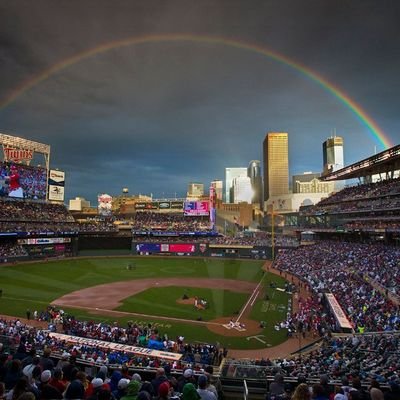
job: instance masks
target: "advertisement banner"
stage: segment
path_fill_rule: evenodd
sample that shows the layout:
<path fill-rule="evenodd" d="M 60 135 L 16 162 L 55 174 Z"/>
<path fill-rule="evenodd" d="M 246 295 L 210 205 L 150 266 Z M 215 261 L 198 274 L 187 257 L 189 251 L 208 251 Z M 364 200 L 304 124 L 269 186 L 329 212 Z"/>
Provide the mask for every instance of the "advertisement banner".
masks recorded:
<path fill-rule="evenodd" d="M 157 210 L 159 205 L 159 203 L 157 202 L 138 202 L 136 203 L 135 204 L 135 210 Z"/>
<path fill-rule="evenodd" d="M 337 301 L 336 297 L 331 293 L 325 293 L 325 296 L 328 302 L 328 304 L 335 318 L 341 329 L 345 330 L 346 331 L 352 330 L 353 328 L 346 315 Z"/>
<path fill-rule="evenodd" d="M 216 194 L 215 189 L 212 185 L 209 190 L 209 203 L 210 213 L 209 211 L 210 218 L 210 222 L 211 228 L 214 228 L 216 221 L 216 208 L 215 210 L 216 204 Z"/>
<path fill-rule="evenodd" d="M 48 199 L 54 201 L 59 201 L 63 202 L 64 200 L 65 175 L 65 172 L 57 170 L 50 170 L 49 172 L 48 185 Z"/>
<path fill-rule="evenodd" d="M 65 172 L 57 170 L 50 170 L 49 173 L 49 184 L 61 186 L 65 186 Z"/>
<path fill-rule="evenodd" d="M 99 347 L 103 349 L 107 349 L 142 355 L 150 357 L 154 357 L 171 360 L 179 360 L 182 356 L 181 354 L 175 353 L 159 350 L 155 350 L 147 348 L 133 346 L 110 342 L 95 339 L 91 339 L 69 335 L 52 332 L 49 332 L 48 335 L 53 338 L 68 343 L 93 347 Z"/>
<path fill-rule="evenodd" d="M 52 201 L 58 201 L 63 202 L 64 200 L 65 195 L 64 194 L 64 187 L 62 186 L 49 185 L 48 198 Z"/>
<path fill-rule="evenodd" d="M 169 202 L 162 201 L 158 203 L 160 204 L 158 205 L 160 210 L 169 209 L 171 209 L 171 203 Z"/>
<path fill-rule="evenodd" d="M 181 201 L 171 201 L 171 209 L 179 210 L 182 211 L 183 209 L 184 203 Z"/>
<path fill-rule="evenodd" d="M 71 238 L 67 237 L 68 238 L 36 238 L 22 239 L 18 239 L 18 244 L 21 245 L 33 245 L 48 244 L 65 243 L 69 243 L 71 242 Z"/>

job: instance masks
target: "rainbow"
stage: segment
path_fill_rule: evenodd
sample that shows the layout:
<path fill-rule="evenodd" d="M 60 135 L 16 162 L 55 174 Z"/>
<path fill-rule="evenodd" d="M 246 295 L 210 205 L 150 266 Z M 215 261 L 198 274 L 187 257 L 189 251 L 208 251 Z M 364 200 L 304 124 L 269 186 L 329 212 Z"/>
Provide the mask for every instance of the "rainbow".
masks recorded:
<path fill-rule="evenodd" d="M 340 88 L 327 80 L 316 72 L 311 70 L 307 67 L 275 51 L 257 45 L 235 40 L 219 37 L 200 35 L 178 34 L 165 34 L 161 35 L 150 35 L 139 37 L 133 37 L 105 43 L 93 48 L 78 53 L 68 58 L 61 60 L 47 69 L 35 75 L 28 80 L 23 82 L 13 90 L 2 100 L 0 100 L 0 111 L 15 101 L 26 92 L 35 86 L 46 80 L 57 72 L 92 56 L 117 48 L 156 42 L 158 43 L 167 42 L 187 42 L 205 44 L 222 45 L 257 53 L 292 68 L 305 76 L 331 94 L 347 107 L 366 126 L 373 137 L 384 149 L 392 147 L 394 145 L 385 133 L 365 110 Z"/>

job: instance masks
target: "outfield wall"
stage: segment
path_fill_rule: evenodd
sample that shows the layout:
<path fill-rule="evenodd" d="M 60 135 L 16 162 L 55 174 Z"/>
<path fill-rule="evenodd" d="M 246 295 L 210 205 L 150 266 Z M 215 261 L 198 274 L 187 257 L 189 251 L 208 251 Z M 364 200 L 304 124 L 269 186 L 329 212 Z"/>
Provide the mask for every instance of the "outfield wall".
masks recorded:
<path fill-rule="evenodd" d="M 264 259 L 271 259 L 272 253 L 270 247 L 257 246 L 235 245 L 200 243 L 194 243 L 189 241 L 185 242 L 159 242 L 137 241 L 132 241 L 132 253 L 136 255 L 140 255 L 144 256 L 148 255 L 171 256 L 186 256 L 205 257 L 228 258 Z"/>
<path fill-rule="evenodd" d="M 65 235 L 61 233 L 53 233 L 46 235 L 27 235 L 19 236 L 17 234 L 4 237 L 0 237 L 0 246 L 10 246 L 11 249 L 14 247 L 17 249 L 16 254 L 13 255 L 11 250 L 10 255 L 0 255 L 0 263 L 9 263 L 34 260 L 39 259 L 56 258 L 77 256 L 78 240 L 77 236 Z"/>
<path fill-rule="evenodd" d="M 125 249 L 129 250 L 131 248 L 131 244 L 132 238 L 129 236 L 120 236 L 105 234 L 99 234 L 95 235 L 91 234 L 92 235 L 79 235 L 78 246 L 78 251 L 91 250 L 106 250 Z"/>

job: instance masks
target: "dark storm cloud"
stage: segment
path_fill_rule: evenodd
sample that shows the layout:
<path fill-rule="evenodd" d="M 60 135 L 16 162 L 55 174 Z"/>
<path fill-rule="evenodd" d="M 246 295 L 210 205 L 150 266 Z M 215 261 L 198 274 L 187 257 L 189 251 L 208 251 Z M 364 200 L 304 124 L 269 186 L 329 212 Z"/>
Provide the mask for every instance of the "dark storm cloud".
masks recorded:
<path fill-rule="evenodd" d="M 211 179 L 223 177 L 225 166 L 247 166 L 249 159 L 262 159 L 261 144 L 267 131 L 289 131 L 290 173 L 300 173 L 306 170 L 320 171 L 322 166 L 321 143 L 335 130 L 345 138 L 345 161 L 349 163 L 372 153 L 377 141 L 355 115 L 333 96 L 299 72 L 262 55 L 218 44 L 191 42 L 155 42 L 118 48 L 86 58 L 54 73 L 45 80 L 25 92 L 0 112 L 0 131 L 52 144 L 52 165 L 67 171 L 67 197 L 79 195 L 92 199 L 100 192 L 119 193 L 126 185 L 132 193 L 183 194 L 189 181 L 203 181 L 206 187 Z M 0 74 L 0 98 L 4 99 L 12 90 L 53 65 L 74 55 L 105 43 L 132 37 L 176 33 L 214 35 L 256 44 L 277 51 L 319 73 L 344 90 L 373 116 L 395 142 L 399 141 L 399 122 L 397 116 L 400 93 L 398 71 L 400 63 L 399 5 L 395 2 L 357 1 L 322 2 L 318 1 L 145 1 L 45 1 L 0 2 Z"/>

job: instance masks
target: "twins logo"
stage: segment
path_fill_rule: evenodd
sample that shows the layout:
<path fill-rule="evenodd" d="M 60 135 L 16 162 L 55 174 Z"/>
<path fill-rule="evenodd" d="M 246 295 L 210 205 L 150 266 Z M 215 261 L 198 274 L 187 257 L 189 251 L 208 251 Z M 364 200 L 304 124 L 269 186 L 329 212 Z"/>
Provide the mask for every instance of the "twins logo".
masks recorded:
<path fill-rule="evenodd" d="M 204 253 L 205 252 L 207 248 L 207 244 L 202 243 L 200 244 L 199 245 L 199 249 L 201 253 Z"/>

